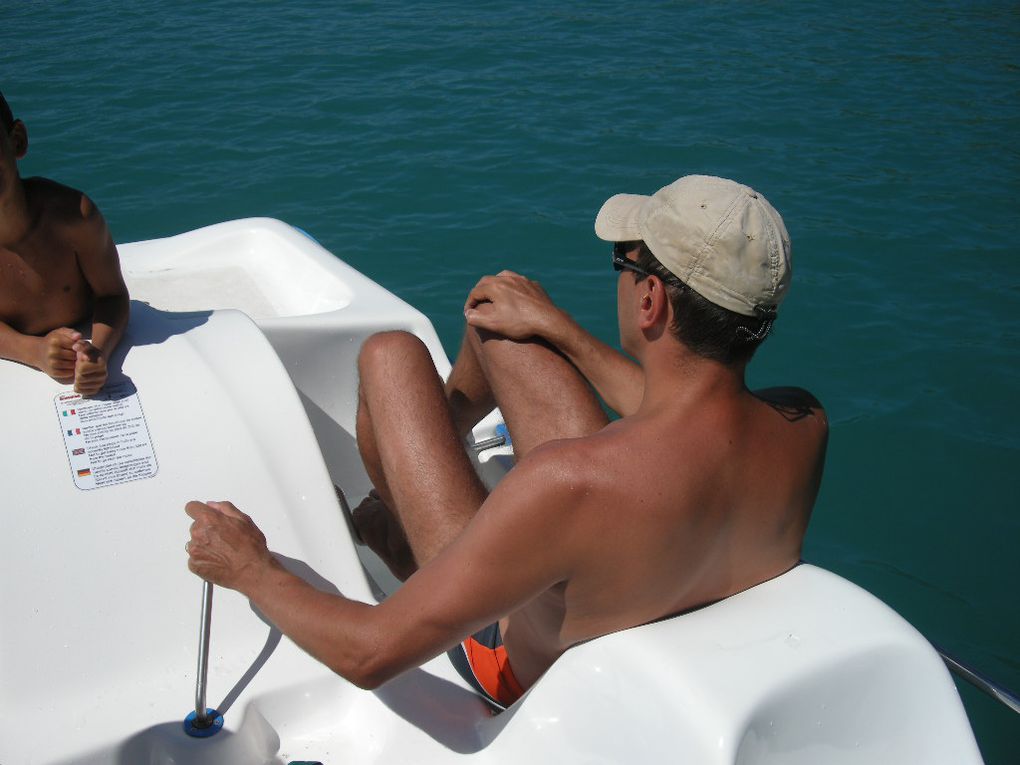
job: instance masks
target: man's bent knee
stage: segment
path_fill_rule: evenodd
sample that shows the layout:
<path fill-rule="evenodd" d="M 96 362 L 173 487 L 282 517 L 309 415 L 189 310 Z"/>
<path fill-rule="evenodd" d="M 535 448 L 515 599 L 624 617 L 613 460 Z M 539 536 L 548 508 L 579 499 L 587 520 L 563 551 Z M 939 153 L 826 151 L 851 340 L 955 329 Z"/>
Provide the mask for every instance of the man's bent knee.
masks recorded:
<path fill-rule="evenodd" d="M 533 365 L 557 356 L 569 365 L 558 350 L 542 338 L 534 337 L 523 340 L 516 340 L 481 329 L 469 327 L 467 331 L 468 343 L 479 359 L 485 373 L 491 377 L 501 375 L 504 370 L 512 374 L 523 374 L 527 377 Z"/>
<path fill-rule="evenodd" d="M 394 363 L 417 358 L 431 358 L 426 345 L 416 336 L 403 330 L 394 330 L 375 334 L 366 339 L 362 345 L 358 359 L 358 368 L 362 377 L 377 369 L 386 369 Z"/>

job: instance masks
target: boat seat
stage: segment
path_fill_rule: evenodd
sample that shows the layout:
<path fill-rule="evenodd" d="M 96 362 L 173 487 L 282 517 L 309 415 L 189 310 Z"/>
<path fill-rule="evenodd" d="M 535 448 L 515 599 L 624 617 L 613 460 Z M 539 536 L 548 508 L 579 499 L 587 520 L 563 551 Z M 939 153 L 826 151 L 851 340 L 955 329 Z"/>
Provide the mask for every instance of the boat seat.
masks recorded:
<path fill-rule="evenodd" d="M 938 654 L 909 623 L 871 594 L 825 569 L 803 564 L 774 579 L 695 612 L 599 638 L 569 650 L 508 713 L 512 719 L 490 722 L 493 737 L 511 736 L 522 748 L 508 746 L 507 757 L 526 756 L 525 744 L 539 751 L 570 741 L 569 761 L 628 762 L 662 762 L 674 750 L 682 762 L 736 765 L 836 765 L 919 762 L 952 765 L 982 762 L 957 691 Z M 530 729 L 526 736 L 514 731 L 521 725 Z"/>

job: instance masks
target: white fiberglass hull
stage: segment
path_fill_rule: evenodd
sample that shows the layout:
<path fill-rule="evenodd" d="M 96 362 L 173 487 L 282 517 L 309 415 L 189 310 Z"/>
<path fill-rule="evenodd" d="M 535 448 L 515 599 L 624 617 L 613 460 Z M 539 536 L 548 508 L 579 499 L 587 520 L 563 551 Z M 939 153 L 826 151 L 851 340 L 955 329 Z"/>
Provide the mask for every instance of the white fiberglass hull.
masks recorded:
<path fill-rule="evenodd" d="M 129 384 L 141 410 L 152 456 L 140 477 L 84 489 L 61 398 L 69 390 L 31 369 L 0 361 L 5 531 L 0 546 L 7 571 L 0 592 L 0 763 L 129 763 L 445 762 L 460 761 L 771 763 L 974 763 L 980 756 L 952 681 L 937 655 L 916 631 L 872 596 L 828 572 L 806 565 L 763 585 L 692 614 L 604 637 L 568 651 L 517 704 L 497 716 L 465 686 L 443 655 L 371 693 L 334 675 L 283 638 L 236 592 L 215 592 L 207 702 L 224 714 L 223 731 L 207 739 L 189 738 L 181 723 L 193 708 L 201 584 L 185 567 L 188 499 L 231 499 L 254 517 L 286 564 L 322 588 L 371 602 L 397 586 L 372 555 L 353 544 L 333 483 L 355 501 L 369 490 L 354 440 L 357 352 L 364 337 L 382 329 L 405 328 L 425 339 L 442 374 L 450 365 L 427 319 L 287 225 L 263 218 L 226 223 L 166 239 L 120 246 L 133 302 L 130 329 L 112 364 L 112 383 Z M 478 469 L 494 483 L 510 464 L 506 447 L 484 451 Z M 493 435 L 495 414 L 476 429 L 477 440 Z"/>

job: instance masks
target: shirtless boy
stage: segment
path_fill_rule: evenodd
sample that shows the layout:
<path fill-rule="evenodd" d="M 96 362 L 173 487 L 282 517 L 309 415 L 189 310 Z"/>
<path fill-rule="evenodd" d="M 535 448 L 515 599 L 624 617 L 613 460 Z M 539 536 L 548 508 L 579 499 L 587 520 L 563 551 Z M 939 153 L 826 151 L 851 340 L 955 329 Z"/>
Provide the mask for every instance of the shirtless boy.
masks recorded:
<path fill-rule="evenodd" d="M 201 577 L 242 592 L 296 643 L 350 681 L 370 689 L 448 649 L 468 681 L 504 707 L 519 698 L 563 652 L 580 642 L 711 603 L 781 574 L 796 565 L 822 472 L 828 427 L 823 410 L 810 394 L 794 387 L 751 392 L 744 384 L 744 367 L 770 328 L 791 281 L 790 244 L 782 219 L 763 197 L 747 187 L 721 178 L 687 176 L 649 196 L 619 195 L 609 198 L 596 218 L 596 234 L 614 245 L 620 339 L 626 356 L 596 340 L 554 305 L 537 284 L 509 271 L 482 279 L 469 295 L 465 311 L 468 327 L 454 370 L 444 385 L 419 339 L 400 331 L 373 336 L 364 344 L 359 361 L 361 388 L 356 434 L 364 463 L 380 497 L 357 510 L 355 521 L 365 540 L 399 570 L 413 572 L 397 592 L 377 606 L 318 591 L 277 564 L 253 521 L 228 502 L 187 504 L 192 523 L 189 568 Z M 500 405 L 513 438 L 517 465 L 490 494 L 486 492 L 466 457 L 461 437 L 494 403 Z M 622 417 L 609 423 L 592 389 Z"/>
<path fill-rule="evenodd" d="M 44 178 L 20 178 L 17 163 L 28 151 L 28 133 L 23 121 L 14 119 L 8 103 L 0 93 L 0 356 L 38 368 L 59 382 L 74 383 L 75 390 L 87 396 L 97 393 L 107 381 L 107 361 L 122 336 L 129 314 L 129 296 L 121 273 L 118 254 L 101 212 L 85 194 Z M 91 321 L 91 340 L 75 328 Z"/>

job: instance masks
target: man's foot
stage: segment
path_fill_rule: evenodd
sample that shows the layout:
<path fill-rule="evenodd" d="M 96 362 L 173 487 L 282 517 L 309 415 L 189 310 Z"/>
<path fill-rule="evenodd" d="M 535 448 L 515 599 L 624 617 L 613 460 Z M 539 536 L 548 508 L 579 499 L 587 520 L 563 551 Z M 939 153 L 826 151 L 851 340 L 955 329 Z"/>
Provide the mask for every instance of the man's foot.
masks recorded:
<path fill-rule="evenodd" d="M 374 488 L 369 494 L 351 513 L 352 521 L 358 540 L 377 554 L 399 580 L 404 581 L 418 569 L 403 530 L 398 520 Z"/>
<path fill-rule="evenodd" d="M 365 545 L 366 543 L 361 537 L 353 522 L 352 512 L 347 501 L 345 493 L 338 485 L 334 484 L 334 488 L 335 494 L 351 533 L 355 542 L 360 545 Z"/>

